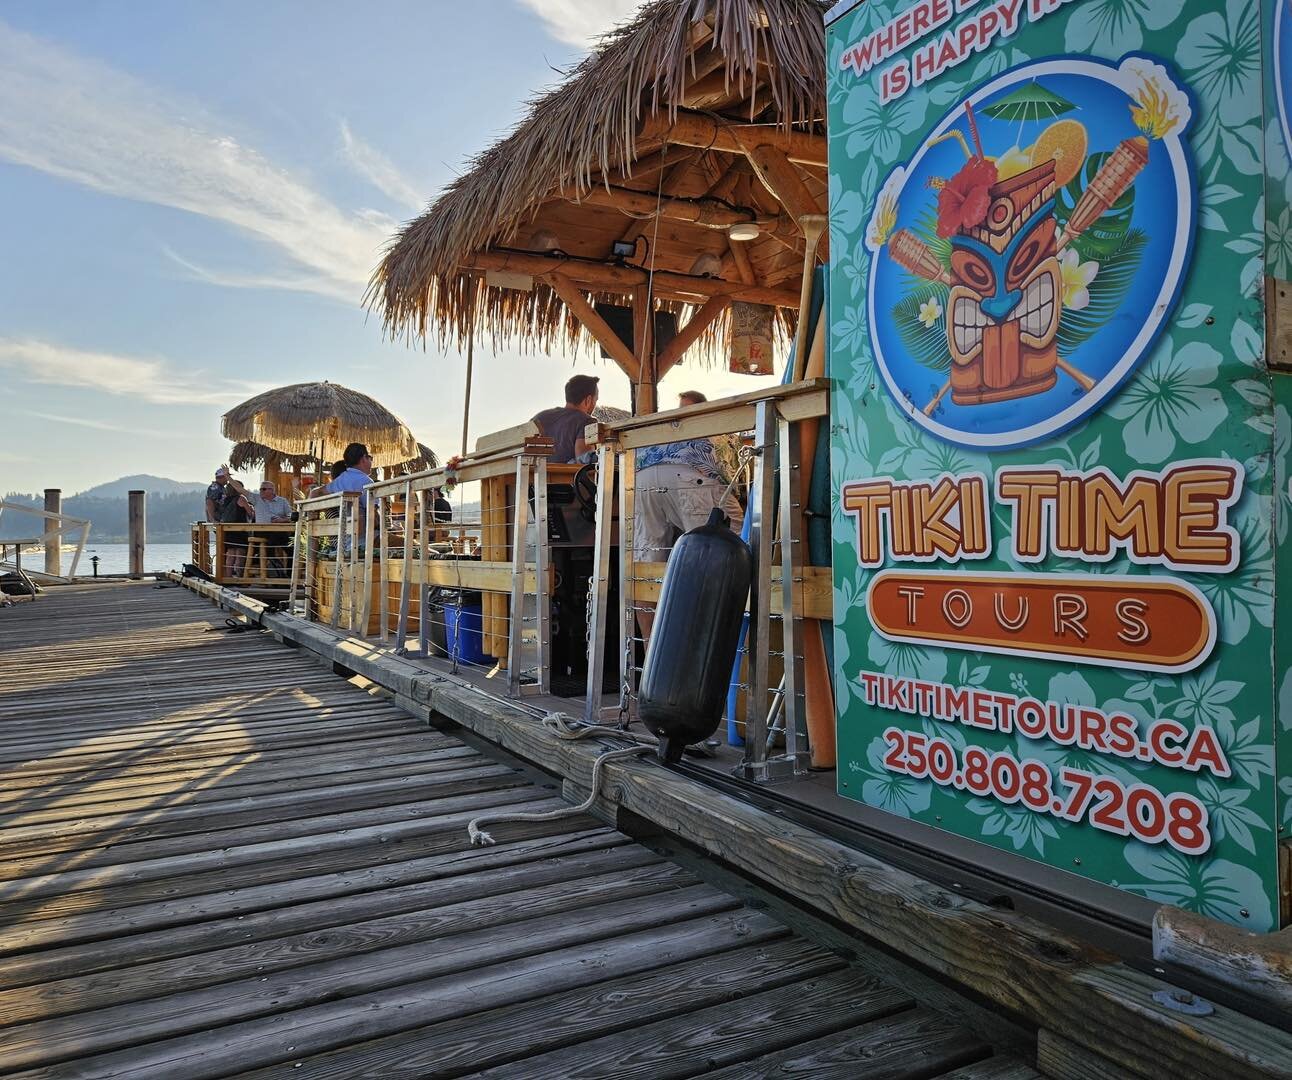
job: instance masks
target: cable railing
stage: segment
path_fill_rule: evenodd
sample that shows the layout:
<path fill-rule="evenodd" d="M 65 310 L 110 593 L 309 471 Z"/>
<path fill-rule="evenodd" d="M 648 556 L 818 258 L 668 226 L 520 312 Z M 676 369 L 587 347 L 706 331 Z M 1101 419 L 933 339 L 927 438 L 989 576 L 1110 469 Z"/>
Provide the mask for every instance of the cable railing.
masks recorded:
<path fill-rule="evenodd" d="M 317 496 L 299 503 L 291 602 L 292 612 L 391 645 L 397 654 L 446 662 L 451 670 L 504 681 L 509 697 L 550 693 L 555 659 L 567 687 L 570 654 L 580 661 L 573 692 L 586 693 L 585 720 L 629 724 L 636 713 L 642 662 L 672 543 L 652 550 L 639 538 L 638 502 L 660 494 L 686 498 L 684 486 L 657 463 L 638 486 L 636 452 L 661 444 L 747 433 L 737 466 L 747 481 L 747 507 L 726 492 L 723 504 L 738 530 L 745 515 L 755 563 L 745 636 L 732 684 L 736 706 L 728 710 L 730 741 L 745 748 L 739 771 L 748 779 L 767 780 L 806 773 L 809 755 L 805 692 L 804 619 L 832 620 L 830 568 L 807 566 L 800 478 L 800 424 L 828 415 L 828 383 L 811 380 L 667 412 L 590 427 L 585 437 L 596 451 L 596 471 L 547 461 L 552 444 L 522 427 L 484 441 L 487 448 L 442 467 L 372 482 L 359 494 Z M 579 537 L 560 535 L 573 507 L 554 504 L 558 490 L 567 501 L 573 491 L 587 514 Z M 574 575 L 568 552 L 580 544 L 585 569 Z M 479 505 L 463 503 L 461 492 L 468 485 L 479 491 Z"/>
<path fill-rule="evenodd" d="M 508 692 L 513 697 L 549 692 L 551 663 L 550 595 L 552 584 L 548 529 L 547 494 L 550 440 L 526 435 L 519 445 L 479 452 L 447 466 L 371 482 L 349 512 L 329 495 L 301 502 L 297 547 L 309 553 L 335 531 L 352 539 L 341 542 L 339 561 L 317 553 L 309 566 L 301 557 L 291 610 L 310 619 L 325 611 L 333 625 L 388 643 L 402 656 L 446 659 L 454 671 L 469 669 L 489 678 L 506 677 Z M 329 579 L 346 591 L 347 605 L 298 604 L 295 596 L 327 589 Z M 443 498 L 442 491 L 477 483 L 482 497 L 474 513 Z"/>
<path fill-rule="evenodd" d="M 636 505 L 644 490 L 637 483 L 636 452 L 661 444 L 753 432 L 739 465 L 752 470 L 747 508 L 726 508 L 738 531 L 735 509 L 749 516 L 749 541 L 755 560 L 746 638 L 740 650 L 740 676 L 732 686 L 744 696 L 742 775 L 750 779 L 766 780 L 806 773 L 809 757 L 804 696 L 803 618 L 832 619 L 830 570 L 805 565 L 800 486 L 800 423 L 828 415 L 828 382 L 810 380 L 666 412 L 589 427 L 585 439 L 597 447 L 598 482 L 595 566 L 592 585 L 586 721 L 628 723 L 634 715 L 641 673 L 638 655 L 644 651 L 668 560 L 638 559 L 639 554 L 654 555 L 634 535 L 641 525 Z M 602 706 L 608 621 L 613 616 L 618 622 L 620 650 L 618 702 L 611 708 Z M 614 488 L 618 487 L 618 607 L 608 611 L 614 553 L 608 524 L 615 510 Z M 647 479 L 657 492 L 685 498 L 685 487 L 656 464 Z M 730 731 L 739 730 L 738 717 L 731 716 Z"/>
<path fill-rule="evenodd" d="M 290 580 L 296 527 L 293 523 L 236 523 L 196 522 L 191 525 L 191 563 L 216 583 L 243 591 L 264 591 L 287 592 Z"/>

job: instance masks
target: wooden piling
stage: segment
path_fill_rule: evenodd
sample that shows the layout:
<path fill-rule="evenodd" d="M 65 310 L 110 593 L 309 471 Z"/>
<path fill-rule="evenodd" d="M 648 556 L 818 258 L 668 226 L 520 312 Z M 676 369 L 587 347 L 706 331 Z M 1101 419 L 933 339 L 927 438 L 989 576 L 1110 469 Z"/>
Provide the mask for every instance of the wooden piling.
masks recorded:
<path fill-rule="evenodd" d="M 146 538 L 146 510 L 145 505 L 146 493 L 141 490 L 130 490 L 128 494 L 128 532 L 129 554 L 129 573 L 132 578 L 139 578 L 143 576 L 144 557 Z"/>
<path fill-rule="evenodd" d="M 60 523 L 56 518 L 45 518 L 44 523 L 44 573 L 58 577 L 61 573 L 61 550 L 62 536 L 58 531 Z M 44 491 L 44 509 L 47 513 L 62 514 L 61 489 L 47 487 Z"/>

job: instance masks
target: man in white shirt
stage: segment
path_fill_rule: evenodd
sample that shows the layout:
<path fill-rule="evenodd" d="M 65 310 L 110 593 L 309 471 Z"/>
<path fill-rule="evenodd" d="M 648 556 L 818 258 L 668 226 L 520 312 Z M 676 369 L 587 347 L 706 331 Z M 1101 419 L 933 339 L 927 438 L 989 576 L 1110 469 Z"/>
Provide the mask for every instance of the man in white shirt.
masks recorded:
<path fill-rule="evenodd" d="M 250 492 L 232 478 L 229 482 L 240 492 L 244 509 L 253 516 L 254 524 L 280 523 L 289 521 L 292 511 L 291 503 L 284 497 L 278 495 L 275 484 L 269 481 L 262 482 L 257 493 Z"/>
<path fill-rule="evenodd" d="M 292 507 L 289 501 L 278 494 L 274 483 L 267 480 L 261 482 L 258 492 L 251 492 L 230 476 L 228 484 L 240 494 L 239 502 L 255 525 L 286 523 L 291 519 Z M 275 531 L 259 533 L 266 539 L 266 553 L 275 567 L 281 567 L 286 554 L 288 534 Z M 241 572 L 241 562 L 245 552 L 241 551 L 234 556 L 238 565 L 234 576 Z M 246 535 L 256 535 L 252 529 Z"/>

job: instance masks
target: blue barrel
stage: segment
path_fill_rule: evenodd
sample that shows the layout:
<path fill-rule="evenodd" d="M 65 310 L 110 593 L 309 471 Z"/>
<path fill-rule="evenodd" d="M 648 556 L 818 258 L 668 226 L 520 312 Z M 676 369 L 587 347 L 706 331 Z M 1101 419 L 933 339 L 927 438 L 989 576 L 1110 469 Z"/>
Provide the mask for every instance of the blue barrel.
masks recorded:
<path fill-rule="evenodd" d="M 659 758 L 672 762 L 679 761 L 686 745 L 711 737 L 721 720 L 752 578 L 753 558 L 749 546 L 730 529 L 730 522 L 720 509 L 713 509 L 707 523 L 683 535 L 672 550 L 667 565 L 653 629 L 647 650 L 639 695 L 639 714 L 646 727 L 659 738 Z"/>

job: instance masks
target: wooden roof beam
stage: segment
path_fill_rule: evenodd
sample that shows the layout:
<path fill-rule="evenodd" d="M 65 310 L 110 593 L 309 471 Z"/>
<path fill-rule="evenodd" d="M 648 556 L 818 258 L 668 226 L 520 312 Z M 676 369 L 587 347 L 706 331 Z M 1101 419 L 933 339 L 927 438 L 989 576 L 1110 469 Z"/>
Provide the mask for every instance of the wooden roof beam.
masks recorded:
<path fill-rule="evenodd" d="M 645 142 L 664 142 L 733 153 L 746 153 L 746 143 L 755 138 L 759 144 L 778 148 L 792 161 L 823 166 L 827 164 L 826 140 L 824 136 L 772 127 L 723 122 L 701 113 L 680 110 L 671 121 L 666 112 L 657 113 L 647 118 L 639 131 L 638 140 Z"/>
<path fill-rule="evenodd" d="M 778 147 L 761 142 L 757 144 L 747 144 L 746 154 L 759 180 L 790 215 L 797 219 L 807 214 L 818 214 L 822 212 L 817 201 L 808 188 L 803 178 L 787 155 Z"/>
<path fill-rule="evenodd" d="M 763 185 L 781 204 L 785 211 L 797 221 L 806 215 L 821 215 L 822 211 L 818 202 L 809 189 L 803 177 L 788 156 L 778 147 L 760 142 L 747 145 L 747 156 L 756 174 Z M 828 258 L 827 250 L 828 238 L 824 238 L 820 250 L 823 257 Z"/>
<path fill-rule="evenodd" d="M 619 365 L 633 382 L 639 381 L 641 374 L 640 364 L 632 349 L 624 342 L 587 301 L 578 287 L 562 273 L 548 273 L 544 278 L 588 332 Z"/>
<path fill-rule="evenodd" d="M 730 255 L 738 275 L 745 284 L 757 284 L 758 280 L 748 253 L 747 242 L 743 241 L 735 241 L 729 239 L 728 244 Z"/>
<path fill-rule="evenodd" d="M 655 152 L 645 154 L 631 161 L 623 162 L 611 167 L 609 175 L 616 180 L 643 180 L 665 169 L 671 169 L 679 165 L 683 166 L 682 172 L 699 157 L 701 152 L 694 147 L 676 146 L 663 146 Z M 594 179 L 594 185 L 603 183 L 602 174 L 598 172 Z"/>
<path fill-rule="evenodd" d="M 689 157 L 686 161 L 672 166 L 669 170 L 660 180 L 658 190 L 664 195 L 672 195 L 684 184 L 692 165 L 692 161 Z M 649 222 L 645 219 L 639 219 L 630 223 L 619 238 L 623 242 L 635 242 L 638 237 L 644 233 Z"/>
<path fill-rule="evenodd" d="M 557 274 L 587 289 L 624 293 L 648 280 L 648 271 L 639 267 L 559 256 L 546 253 L 486 249 L 472 254 L 458 264 L 461 271 L 506 270 L 545 279 L 552 274 Z M 720 278 L 700 277 L 657 269 L 652 277 L 656 297 L 689 301 L 695 297 L 728 296 L 733 299 L 779 307 L 798 308 L 798 291 L 749 285 Z"/>
<path fill-rule="evenodd" d="M 678 198 L 621 188 L 608 189 L 600 186 L 591 189 L 578 200 L 577 204 L 609 208 L 636 215 L 652 216 L 657 212 L 665 219 L 721 229 L 735 224 L 753 222 L 757 217 L 755 212 L 735 209 L 723 202 L 702 197 L 694 198 Z"/>

